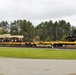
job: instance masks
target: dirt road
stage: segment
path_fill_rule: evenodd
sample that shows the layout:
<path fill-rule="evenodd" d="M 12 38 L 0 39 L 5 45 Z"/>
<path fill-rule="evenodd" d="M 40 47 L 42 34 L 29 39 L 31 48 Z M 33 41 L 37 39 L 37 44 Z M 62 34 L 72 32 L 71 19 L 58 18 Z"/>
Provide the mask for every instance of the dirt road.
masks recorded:
<path fill-rule="evenodd" d="M 76 60 L 53 60 L 39 59 L 23 59 L 9 58 L 4 58 L 0 57 L 0 75 L 76 75 Z"/>

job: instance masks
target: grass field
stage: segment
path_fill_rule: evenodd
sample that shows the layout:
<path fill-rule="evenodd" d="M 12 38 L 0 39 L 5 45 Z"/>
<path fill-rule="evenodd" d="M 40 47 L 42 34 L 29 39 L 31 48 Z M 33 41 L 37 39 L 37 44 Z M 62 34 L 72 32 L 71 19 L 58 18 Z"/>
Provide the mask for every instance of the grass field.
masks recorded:
<path fill-rule="evenodd" d="M 46 49 L 31 48 L 16 48 L 4 47 L 0 47 L 0 57 L 8 57 L 19 58 L 23 58 L 36 59 L 76 59 L 76 50 L 54 50 L 48 49 L 44 48 Z"/>

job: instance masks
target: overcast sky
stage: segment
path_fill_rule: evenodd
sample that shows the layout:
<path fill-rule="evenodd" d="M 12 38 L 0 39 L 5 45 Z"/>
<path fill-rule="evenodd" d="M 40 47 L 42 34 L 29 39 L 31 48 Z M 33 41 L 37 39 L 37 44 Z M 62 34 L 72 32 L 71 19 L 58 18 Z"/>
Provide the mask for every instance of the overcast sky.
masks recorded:
<path fill-rule="evenodd" d="M 43 21 L 47 21 L 52 20 L 53 22 L 56 21 L 62 20 L 62 19 L 66 21 L 71 23 L 71 25 L 76 26 L 76 0 L 0 0 L 0 22 L 3 21 L 13 22 L 15 20 L 21 19 L 25 19 L 30 21 L 34 24 L 32 25 L 37 25 Z"/>

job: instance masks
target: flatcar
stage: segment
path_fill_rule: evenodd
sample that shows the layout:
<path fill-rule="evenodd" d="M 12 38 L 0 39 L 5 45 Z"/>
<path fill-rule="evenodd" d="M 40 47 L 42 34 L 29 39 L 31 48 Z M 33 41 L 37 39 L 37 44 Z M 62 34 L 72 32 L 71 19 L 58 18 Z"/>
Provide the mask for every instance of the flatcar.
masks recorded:
<path fill-rule="evenodd" d="M 26 47 L 32 46 L 36 47 L 36 45 L 38 45 L 42 42 L 24 42 L 23 40 L 24 36 L 22 35 L 15 35 L 7 34 L 4 34 L 0 35 L 0 45 L 6 46 L 4 45 L 11 46 L 28 46 Z"/>
<path fill-rule="evenodd" d="M 22 35 L 16 35 L 6 34 L 2 34 L 4 35 L 0 35 L 0 45 L 5 46 L 23 46 L 32 47 L 36 47 L 38 45 L 44 45 L 42 46 L 47 45 L 48 45 L 56 47 L 62 47 L 64 45 L 76 45 L 76 41 L 72 42 L 74 41 L 69 42 L 67 41 L 59 41 L 55 42 L 57 41 L 47 42 L 38 41 L 32 42 L 24 42 L 23 40 L 24 36 Z"/>

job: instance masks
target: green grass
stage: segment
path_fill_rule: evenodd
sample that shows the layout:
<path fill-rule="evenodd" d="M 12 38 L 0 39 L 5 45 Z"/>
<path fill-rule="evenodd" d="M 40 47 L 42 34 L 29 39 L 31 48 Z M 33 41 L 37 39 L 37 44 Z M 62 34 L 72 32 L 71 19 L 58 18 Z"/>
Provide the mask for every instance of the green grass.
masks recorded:
<path fill-rule="evenodd" d="M 34 59 L 76 59 L 76 50 L 58 50 L 44 49 L 30 48 L 16 48 L 4 47 L 0 47 L 0 57 L 8 57 L 21 58 L 27 58 L 31 59 L 29 58 Z"/>

